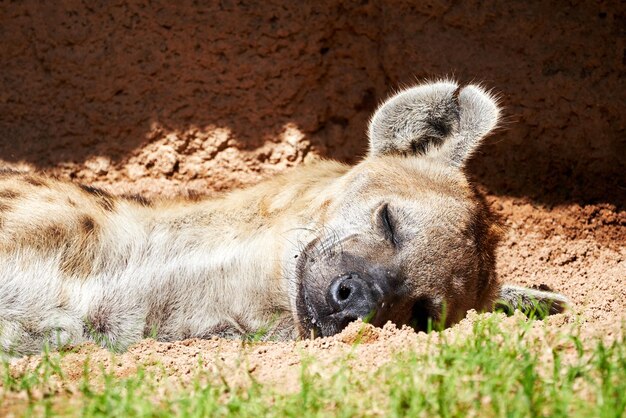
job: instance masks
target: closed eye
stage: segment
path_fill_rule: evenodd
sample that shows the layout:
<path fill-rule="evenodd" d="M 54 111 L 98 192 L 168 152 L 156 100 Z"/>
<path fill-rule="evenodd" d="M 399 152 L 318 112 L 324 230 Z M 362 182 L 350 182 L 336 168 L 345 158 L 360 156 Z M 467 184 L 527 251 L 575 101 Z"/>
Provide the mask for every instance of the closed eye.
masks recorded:
<path fill-rule="evenodd" d="M 389 207 L 387 203 L 383 203 L 377 210 L 377 224 L 380 230 L 388 241 L 395 245 L 396 245 L 396 242 L 394 224 L 393 219 L 390 213 Z"/>

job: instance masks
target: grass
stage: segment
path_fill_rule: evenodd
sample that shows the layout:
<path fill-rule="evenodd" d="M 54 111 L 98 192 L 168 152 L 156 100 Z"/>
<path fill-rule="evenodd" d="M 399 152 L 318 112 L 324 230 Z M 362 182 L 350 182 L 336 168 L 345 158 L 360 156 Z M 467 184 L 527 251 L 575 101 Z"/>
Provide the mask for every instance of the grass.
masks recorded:
<path fill-rule="evenodd" d="M 337 370 L 326 378 L 315 372 L 315 359 L 303 356 L 299 379 L 299 389 L 288 393 L 258 382 L 249 374 L 247 384 L 233 385 L 218 373 L 211 373 L 199 365 L 195 376 L 183 386 L 167 389 L 157 370 L 140 369 L 130 377 L 118 378 L 102 369 L 95 379 L 91 372 L 95 366 L 85 362 L 83 375 L 72 392 L 60 388 L 67 379 L 61 365 L 63 354 L 45 353 L 37 367 L 19 375 L 12 374 L 9 365 L 3 365 L 0 415 L 10 412 L 17 416 L 157 417 L 254 416 L 300 417 L 327 416 L 351 417 L 355 416 L 528 417 L 542 416 L 559 417 L 626 417 L 626 340 L 623 334 L 608 345 L 598 338 L 583 340 L 577 336 L 577 328 L 556 332 L 521 319 L 515 326 L 503 326 L 502 316 L 492 315 L 477 319 L 467 334 L 451 332 L 429 334 L 427 346 L 420 350 L 397 353 L 385 366 L 369 373 L 356 372 L 352 367 L 358 349 L 337 360 Z"/>

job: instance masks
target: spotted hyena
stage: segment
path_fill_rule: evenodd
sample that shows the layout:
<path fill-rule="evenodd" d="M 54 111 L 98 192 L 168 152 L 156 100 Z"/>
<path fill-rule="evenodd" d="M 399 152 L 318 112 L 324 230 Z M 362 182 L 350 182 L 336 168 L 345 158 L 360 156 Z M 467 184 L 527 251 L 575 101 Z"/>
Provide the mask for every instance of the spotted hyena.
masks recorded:
<path fill-rule="evenodd" d="M 164 341 L 217 336 L 238 337 L 256 333 L 279 339 L 334 335 L 356 318 L 366 318 L 377 327 L 389 321 L 423 330 L 430 319 L 450 325 L 461 319 L 469 309 L 490 310 L 499 297 L 516 307 L 534 298 L 558 313 L 567 301 L 557 294 L 499 285 L 494 269 L 494 253 L 499 237 L 498 229 L 483 200 L 469 183 L 463 169 L 470 155 L 497 123 L 499 110 L 493 98 L 478 86 L 459 87 L 455 82 L 436 82 L 403 90 L 382 104 L 370 121 L 368 155 L 354 167 L 329 160 L 306 165 L 247 189 L 235 191 L 218 198 L 201 200 L 149 200 L 138 197 L 120 197 L 93 187 L 57 180 L 43 175 L 5 171 L 0 176 L 0 348 L 16 356 L 40 351 L 43 346 L 93 341 L 120 351 L 148 335 Z"/>

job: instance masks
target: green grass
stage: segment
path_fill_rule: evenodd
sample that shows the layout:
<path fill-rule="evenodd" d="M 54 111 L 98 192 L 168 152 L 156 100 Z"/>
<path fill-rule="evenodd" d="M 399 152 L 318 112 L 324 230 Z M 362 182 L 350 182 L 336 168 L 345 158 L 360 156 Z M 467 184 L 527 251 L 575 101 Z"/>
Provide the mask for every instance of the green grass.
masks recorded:
<path fill-rule="evenodd" d="M 575 417 L 626 417 L 626 341 L 623 335 L 608 345 L 597 339 L 581 340 L 576 334 L 576 327 L 557 332 L 547 330 L 532 321 L 521 320 L 513 327 L 505 326 L 501 315 L 479 317 L 468 334 L 450 332 L 429 334 L 427 346 L 415 352 L 407 351 L 396 354 L 388 364 L 370 373 L 358 373 L 351 366 L 358 352 L 356 349 L 337 362 L 337 371 L 329 377 L 323 377 L 314 372 L 315 359 L 304 356 L 299 377 L 300 389 L 289 394 L 259 383 L 250 375 L 246 384 L 233 386 L 219 373 L 211 373 L 199 366 L 195 376 L 186 385 L 163 391 L 162 371 L 145 368 L 130 377 L 117 378 L 103 370 L 93 379 L 89 363 L 84 363 L 84 373 L 75 393 L 60 391 L 54 383 L 66 381 L 60 362 L 60 354 L 46 354 L 37 368 L 17 376 L 11 374 L 7 365 L 3 368 L 0 413 L 12 412 L 18 416 L 123 416 L 127 417 L 282 416 L 304 417 L 313 416 L 424 416 L 459 417 L 474 416 L 497 417 Z"/>

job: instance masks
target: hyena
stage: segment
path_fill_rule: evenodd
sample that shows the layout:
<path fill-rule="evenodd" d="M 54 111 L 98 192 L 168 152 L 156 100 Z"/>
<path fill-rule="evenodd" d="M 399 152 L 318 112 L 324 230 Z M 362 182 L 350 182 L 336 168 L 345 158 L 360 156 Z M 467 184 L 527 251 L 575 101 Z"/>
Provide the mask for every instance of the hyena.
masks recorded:
<path fill-rule="evenodd" d="M 537 300 L 555 313 L 564 309 L 567 300 L 558 294 L 498 284 L 494 266 L 499 227 L 464 173 L 465 164 L 482 139 L 497 125 L 499 110 L 494 98 L 478 86 L 442 81 L 417 86 L 401 91 L 382 104 L 372 117 L 369 128 L 369 150 L 363 161 L 353 166 L 331 161 L 321 161 L 300 167 L 252 187 L 213 198 L 194 200 L 150 200 L 135 196 L 115 196 L 103 190 L 37 174 L 5 171 L 0 175 L 0 346 L 4 352 L 19 355 L 39 352 L 44 346 L 57 347 L 89 340 L 120 351 L 148 335 L 164 342 L 189 338 L 262 336 L 279 339 L 332 336 L 360 317 L 379 327 L 389 321 L 424 331 L 430 321 L 440 321 L 447 327 L 460 320 L 469 309 L 489 311 L 500 298 L 515 308 Z"/>

